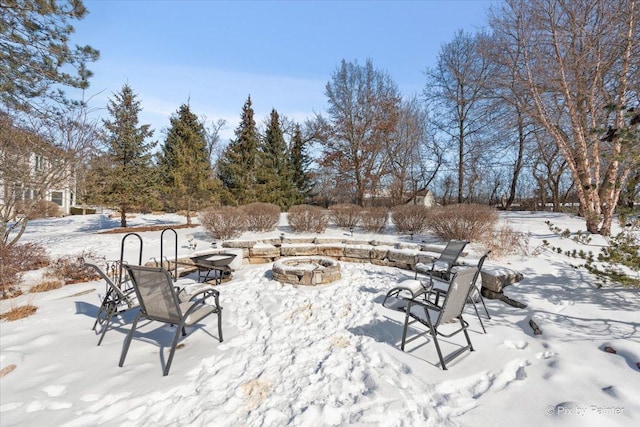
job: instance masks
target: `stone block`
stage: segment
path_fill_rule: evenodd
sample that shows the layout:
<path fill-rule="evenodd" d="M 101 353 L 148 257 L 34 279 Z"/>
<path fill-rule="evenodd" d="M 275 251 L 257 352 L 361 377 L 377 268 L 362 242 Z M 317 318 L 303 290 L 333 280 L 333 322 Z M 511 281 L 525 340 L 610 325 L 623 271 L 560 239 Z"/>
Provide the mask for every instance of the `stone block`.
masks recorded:
<path fill-rule="evenodd" d="M 345 242 L 343 243 L 350 245 L 371 245 L 371 241 L 370 240 L 354 239 L 348 239 L 350 240 L 345 240 Z"/>
<path fill-rule="evenodd" d="M 420 264 L 424 264 L 431 265 L 432 263 L 436 258 L 436 257 L 423 253 L 417 253 L 416 258 L 416 262 Z"/>
<path fill-rule="evenodd" d="M 384 246 L 374 246 L 371 251 L 370 253 L 370 257 L 372 261 L 375 260 L 384 260 L 388 258 L 389 248 L 390 247 Z"/>
<path fill-rule="evenodd" d="M 405 264 L 411 266 L 415 266 L 415 253 L 401 250 L 388 250 L 388 260 L 401 264 Z"/>
<path fill-rule="evenodd" d="M 395 267 L 395 263 L 390 262 L 388 259 L 379 259 L 373 258 L 370 260 L 371 264 L 372 264 L 380 266 L 389 267 Z"/>
<path fill-rule="evenodd" d="M 285 244 L 280 247 L 280 255 L 284 257 L 295 256 L 309 256 L 318 255 L 318 249 L 316 245 L 312 244 L 304 245 L 306 244 L 294 244 L 296 245 L 289 244 Z"/>
<path fill-rule="evenodd" d="M 395 247 L 395 242 L 389 242 L 383 241 L 373 240 L 369 243 L 373 246 L 382 246 Z"/>
<path fill-rule="evenodd" d="M 399 242 L 394 244 L 394 248 L 397 249 L 403 249 L 420 250 L 421 248 L 420 244 L 416 243 L 404 242 Z"/>
<path fill-rule="evenodd" d="M 273 237 L 275 238 L 269 238 L 261 240 L 261 243 L 268 244 L 275 246 L 279 246 L 282 244 L 282 240 L 278 237 Z"/>
<path fill-rule="evenodd" d="M 373 247 L 366 245 L 360 246 L 345 246 L 345 257 L 351 258 L 366 259 L 367 261 L 371 258 L 370 253 Z"/>
<path fill-rule="evenodd" d="M 339 258 L 345 256 L 344 247 L 343 245 L 321 244 L 317 246 L 317 254 L 321 256 L 327 256 L 335 258 Z"/>
<path fill-rule="evenodd" d="M 290 237 L 284 236 L 282 239 L 282 244 L 313 244 L 315 240 L 316 236 L 302 237 Z"/>
<path fill-rule="evenodd" d="M 249 257 L 262 257 L 273 258 L 281 256 L 280 248 L 269 245 L 259 244 L 249 249 Z"/>
<path fill-rule="evenodd" d="M 347 256 L 340 258 L 340 262 L 341 261 L 356 263 L 369 263 L 371 259 L 367 258 L 359 258 L 345 257 Z"/>
<path fill-rule="evenodd" d="M 523 275 L 519 272 L 504 267 L 484 266 L 481 273 L 482 287 L 487 289 L 495 293 L 501 293 L 505 287 L 523 280 Z"/>
<path fill-rule="evenodd" d="M 345 242 L 345 239 L 333 237 L 323 237 L 319 236 L 314 239 L 314 243 L 319 245 L 326 244 L 341 244 Z"/>
<path fill-rule="evenodd" d="M 251 240 L 230 240 L 222 242 L 222 247 L 227 248 L 239 248 L 243 249 L 247 248 L 251 248 L 257 244 L 257 241 Z"/>

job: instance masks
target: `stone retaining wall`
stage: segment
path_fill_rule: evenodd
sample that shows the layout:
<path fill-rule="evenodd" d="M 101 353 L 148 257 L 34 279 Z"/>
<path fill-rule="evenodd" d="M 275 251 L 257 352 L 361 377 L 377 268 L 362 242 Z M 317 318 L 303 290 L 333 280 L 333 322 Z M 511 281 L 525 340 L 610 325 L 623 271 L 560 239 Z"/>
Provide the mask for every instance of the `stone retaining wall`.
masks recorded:
<path fill-rule="evenodd" d="M 260 240 L 231 240 L 222 242 L 222 248 L 242 249 L 243 264 L 261 264 L 274 262 L 283 257 L 308 256 L 323 256 L 346 262 L 366 263 L 414 271 L 416 263 L 429 263 L 438 257 L 444 247 L 415 243 L 401 243 L 370 240 L 345 239 L 326 237 L 285 237 Z M 513 270 L 497 266 L 485 265 L 482 270 L 482 287 L 492 292 L 487 295 L 501 294 L 504 287 L 523 280 L 522 274 Z M 462 258 L 461 264 L 476 264 Z"/>

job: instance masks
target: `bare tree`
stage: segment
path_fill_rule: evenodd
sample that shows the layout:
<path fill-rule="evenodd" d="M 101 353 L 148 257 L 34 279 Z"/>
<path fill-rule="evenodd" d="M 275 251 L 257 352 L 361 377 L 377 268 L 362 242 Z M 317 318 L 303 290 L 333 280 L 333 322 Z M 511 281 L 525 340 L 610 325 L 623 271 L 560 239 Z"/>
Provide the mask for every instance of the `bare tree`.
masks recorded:
<path fill-rule="evenodd" d="M 560 153 L 557 145 L 550 138 L 546 132 L 539 132 L 536 148 L 531 150 L 532 174 L 538 185 L 540 201 L 543 207 L 547 204 L 549 194 L 550 195 L 554 212 L 560 212 L 561 204 L 566 198 L 566 194 L 572 186 L 571 181 L 567 185 L 567 163 Z M 567 188 L 562 188 L 564 183 Z M 565 193 L 564 198 L 562 193 Z"/>
<path fill-rule="evenodd" d="M 441 132 L 448 136 L 457 147 L 457 198 L 459 203 L 464 200 L 465 177 L 465 169 L 477 170 L 477 166 L 472 165 L 473 160 L 481 159 L 481 152 L 488 148 L 488 140 L 482 140 L 482 132 L 486 131 L 491 122 L 489 116 L 492 110 L 485 108 L 488 97 L 488 79 L 491 74 L 492 62 L 482 53 L 481 46 L 482 35 L 473 36 L 460 30 L 453 40 L 442 47 L 435 68 L 426 70 L 427 81 L 424 93 L 433 114 L 433 125 Z"/>
<path fill-rule="evenodd" d="M 403 204 L 416 197 L 418 193 L 425 191 L 433 180 L 443 162 L 443 154 L 432 135 L 429 135 L 427 127 L 427 113 L 416 97 L 412 97 L 402 102 L 396 129 L 388 146 L 389 157 L 391 201 L 392 205 Z"/>
<path fill-rule="evenodd" d="M 497 157 L 503 160 L 495 166 L 511 170 L 508 178 L 507 193 L 503 200 L 503 206 L 506 210 L 514 203 L 517 194 L 518 182 L 525 166 L 524 160 L 528 145 L 535 145 L 534 137 L 535 127 L 527 113 L 527 107 L 531 102 L 531 98 L 521 81 L 523 52 L 523 47 L 520 40 L 513 39 L 511 35 L 502 32 L 497 27 L 491 36 L 481 39 L 482 45 L 482 51 L 495 65 L 489 77 L 489 82 L 491 102 L 488 107 L 495 112 L 491 127 L 495 144 L 499 147 L 500 153 Z"/>
<path fill-rule="evenodd" d="M 382 179 L 388 170 L 389 160 L 387 148 L 396 128 L 401 100 L 397 86 L 387 74 L 374 68 L 369 59 L 364 66 L 343 60 L 339 68 L 333 73 L 331 81 L 326 85 L 326 95 L 329 102 L 328 119 L 318 114 L 314 121 L 307 123 L 308 132 L 314 136 L 314 141 L 320 144 L 322 151 L 321 164 L 334 170 L 341 181 L 349 184 L 353 190 L 353 199 L 356 204 L 363 205 L 365 196 L 376 192 Z"/>
<path fill-rule="evenodd" d="M 205 127 L 206 147 L 209 156 L 209 160 L 213 168 L 215 161 L 214 157 L 216 157 L 219 151 L 220 135 L 221 130 L 225 128 L 227 122 L 223 119 L 218 119 L 216 122 L 212 120 L 209 128 L 206 124 L 208 121 L 207 117 L 202 115 L 201 120 Z"/>
<path fill-rule="evenodd" d="M 640 45 L 640 5 L 638 0 L 532 0 L 525 2 L 518 0 L 507 0 L 492 20 L 492 27 L 512 36 L 524 50 L 522 82 L 530 93 L 533 107 L 528 112 L 534 120 L 550 134 L 563 156 L 577 184 L 576 188 L 580 202 L 580 214 L 586 219 L 586 227 L 589 232 L 610 235 L 614 210 L 622 188 L 633 167 L 638 167 L 637 158 L 631 154 L 638 151 L 637 129 L 625 114 L 638 93 Z M 607 139 L 598 129 L 606 129 L 610 126 L 613 131 Z"/>

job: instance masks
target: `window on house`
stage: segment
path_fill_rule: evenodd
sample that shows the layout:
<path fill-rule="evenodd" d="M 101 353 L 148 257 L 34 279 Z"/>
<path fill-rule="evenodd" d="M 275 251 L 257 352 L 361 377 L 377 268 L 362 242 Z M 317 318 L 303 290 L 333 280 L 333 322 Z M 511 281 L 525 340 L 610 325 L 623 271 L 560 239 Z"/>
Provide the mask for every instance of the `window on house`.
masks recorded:
<path fill-rule="evenodd" d="M 14 200 L 17 201 L 22 201 L 23 193 L 22 185 L 20 184 L 14 184 Z"/>
<path fill-rule="evenodd" d="M 51 201 L 55 203 L 59 206 L 62 206 L 63 204 L 63 192 L 59 191 L 52 191 L 51 194 Z"/>
<path fill-rule="evenodd" d="M 36 155 L 35 158 L 35 170 L 38 171 L 42 169 L 43 167 L 43 157 L 39 155 Z"/>

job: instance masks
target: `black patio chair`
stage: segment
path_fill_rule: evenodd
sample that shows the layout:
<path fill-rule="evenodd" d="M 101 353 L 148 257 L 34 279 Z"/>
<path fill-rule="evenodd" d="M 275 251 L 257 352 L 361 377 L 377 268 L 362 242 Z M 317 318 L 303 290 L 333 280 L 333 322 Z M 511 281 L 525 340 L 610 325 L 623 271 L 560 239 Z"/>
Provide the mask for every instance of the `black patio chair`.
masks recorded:
<path fill-rule="evenodd" d="M 209 286 L 205 287 L 189 296 L 189 300 L 181 302 L 185 299 L 179 296 L 169 272 L 161 267 L 150 267 L 127 265 L 123 266 L 129 275 L 140 303 L 140 310 L 125 341 L 119 364 L 122 368 L 139 320 L 142 318 L 176 325 L 176 330 L 168 358 L 163 371 L 164 376 L 168 375 L 181 332 L 184 337 L 186 333 L 185 327 L 194 325 L 213 313 L 217 315 L 219 341 L 223 342 L 221 319 L 222 308 L 219 303 L 219 291 Z"/>
<path fill-rule="evenodd" d="M 431 335 L 443 370 L 447 369 L 446 364 L 466 351 L 474 351 L 467 329 L 469 324 L 462 317 L 463 309 L 471 291 L 474 277 L 477 271 L 477 267 L 463 269 L 453 274 L 450 287 L 444 299 L 442 306 L 438 306 L 421 298 L 407 300 L 401 345 L 401 349 L 405 351 L 406 344 L 427 334 Z M 450 338 L 461 332 L 464 334 L 466 341 L 465 345 L 444 357 L 438 340 L 438 336 Z M 407 338 L 409 331 L 409 325 L 418 323 L 425 327 L 426 331 L 418 332 L 411 338 Z M 450 322 L 457 320 L 460 327 L 448 333 L 444 333 L 441 329 L 446 329 L 451 326 Z"/>
<path fill-rule="evenodd" d="M 95 261 L 84 260 L 84 265 L 94 269 L 106 283 L 106 290 L 97 314 L 92 330 L 96 331 L 97 325 L 101 326 L 100 337 L 97 344 L 99 346 L 103 340 L 105 335 L 114 316 L 118 316 L 128 311 L 133 310 L 139 307 L 138 300 L 133 287 L 131 281 L 125 278 L 121 283 L 115 283 L 103 269 L 99 267 Z"/>

